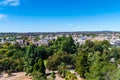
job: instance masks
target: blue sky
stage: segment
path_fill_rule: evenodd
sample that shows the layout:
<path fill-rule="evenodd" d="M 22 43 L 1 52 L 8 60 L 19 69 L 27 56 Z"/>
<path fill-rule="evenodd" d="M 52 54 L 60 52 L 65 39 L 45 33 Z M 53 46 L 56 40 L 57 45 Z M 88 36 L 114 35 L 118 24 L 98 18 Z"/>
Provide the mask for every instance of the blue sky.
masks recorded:
<path fill-rule="evenodd" d="M 0 32 L 49 32 L 68 31 L 100 31 L 105 30 L 116 31 L 120 31 L 120 0 L 0 0 Z"/>

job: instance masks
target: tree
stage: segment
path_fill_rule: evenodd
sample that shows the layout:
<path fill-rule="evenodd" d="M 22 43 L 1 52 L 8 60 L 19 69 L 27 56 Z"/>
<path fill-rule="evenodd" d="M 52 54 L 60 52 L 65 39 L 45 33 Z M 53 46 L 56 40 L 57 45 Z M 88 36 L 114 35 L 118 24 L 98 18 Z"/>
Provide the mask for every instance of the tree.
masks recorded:
<path fill-rule="evenodd" d="M 65 52 L 57 52 L 59 53 L 55 53 L 47 59 L 47 68 L 51 70 L 56 70 L 58 67 L 62 62 L 68 65 L 71 65 L 75 63 L 73 59 L 73 55 L 68 54 Z"/>
<path fill-rule="evenodd" d="M 97 61 L 95 61 L 97 62 L 90 67 L 90 72 L 86 75 L 86 79 L 89 80 L 113 80 L 109 78 L 111 77 L 111 75 L 112 77 L 111 72 L 112 74 L 115 69 L 115 66 L 111 63 L 104 61 L 101 62 Z"/>
<path fill-rule="evenodd" d="M 83 43 L 80 48 L 81 48 L 81 51 L 89 52 L 93 52 L 94 50 L 94 48 L 93 48 L 95 44 L 94 43 L 94 42 L 90 40 L 86 40 L 84 45 Z"/>
<path fill-rule="evenodd" d="M 54 53 L 55 53 L 61 50 L 61 45 L 64 40 L 66 40 L 65 36 L 61 36 L 63 37 L 58 37 L 57 40 L 55 40 L 51 46 L 51 50 L 52 48 Z"/>
<path fill-rule="evenodd" d="M 77 48 L 72 37 L 73 36 L 70 36 L 67 38 L 63 41 L 62 40 L 61 50 L 67 52 L 68 53 L 72 53 L 73 54 L 77 52 Z"/>
<path fill-rule="evenodd" d="M 94 42 L 89 40 L 88 39 L 85 43 L 86 47 L 92 48 L 94 46 Z"/>
<path fill-rule="evenodd" d="M 33 68 L 32 76 L 32 80 L 42 80 L 40 79 L 45 80 L 46 80 L 45 72 L 45 68 L 44 63 L 42 59 L 39 59 L 37 64 L 36 62 Z"/>
<path fill-rule="evenodd" d="M 72 72 L 67 71 L 65 78 L 65 80 L 78 80 L 75 74 L 70 73 Z"/>
<path fill-rule="evenodd" d="M 120 80 L 120 69 L 116 69 L 114 73 L 113 71 L 113 75 L 111 76 L 111 80 Z"/>
<path fill-rule="evenodd" d="M 103 48 L 102 45 L 99 44 L 94 46 L 95 51 L 100 51 L 102 53 L 103 52 Z"/>
<path fill-rule="evenodd" d="M 37 49 L 37 56 L 38 56 L 44 60 L 48 58 L 49 54 L 48 56 L 47 48 L 43 46 L 38 46 Z"/>
<path fill-rule="evenodd" d="M 73 54 L 77 52 L 77 48 L 72 37 L 73 36 L 66 37 L 63 35 L 62 37 L 58 37 L 58 38 L 54 43 L 53 41 L 53 45 L 51 47 L 54 51 L 55 53 L 59 51 L 62 51 Z"/>
<path fill-rule="evenodd" d="M 8 69 L 9 71 L 12 64 L 13 63 L 11 58 L 5 58 L 1 60 L 0 59 L 0 64 L 1 62 L 0 66 L 0 68 L 1 66 L 0 71 L 6 71 L 7 73 Z"/>
<path fill-rule="evenodd" d="M 89 70 L 88 57 L 88 53 L 84 52 L 83 52 L 79 53 L 79 54 L 76 60 L 76 62 L 75 69 L 80 76 L 84 78 L 85 78 L 86 71 L 87 73 Z"/>
<path fill-rule="evenodd" d="M 25 69 L 27 75 L 32 73 L 34 64 L 37 62 L 40 56 L 38 56 L 39 54 L 37 51 L 37 46 L 36 46 L 32 44 L 28 46 L 27 49 L 24 59 Z"/>
<path fill-rule="evenodd" d="M 85 75 L 86 79 L 89 80 L 111 80 L 111 79 L 110 76 L 111 78 L 111 73 L 113 73 L 115 69 L 115 65 L 114 64 L 110 62 L 109 55 L 111 53 L 106 54 L 105 52 L 101 52 L 103 53 L 96 51 L 98 52 L 95 52 L 89 55 L 91 56 L 88 57 L 88 61 L 90 66 L 89 65 L 89 70 Z"/>
<path fill-rule="evenodd" d="M 64 78 L 66 74 L 67 70 L 66 71 L 67 68 L 65 63 L 61 63 L 58 67 L 58 74 L 62 77 Z"/>
<path fill-rule="evenodd" d="M 110 42 L 106 40 L 103 40 L 101 43 L 101 45 L 104 46 L 102 47 L 106 49 L 111 46 Z"/>

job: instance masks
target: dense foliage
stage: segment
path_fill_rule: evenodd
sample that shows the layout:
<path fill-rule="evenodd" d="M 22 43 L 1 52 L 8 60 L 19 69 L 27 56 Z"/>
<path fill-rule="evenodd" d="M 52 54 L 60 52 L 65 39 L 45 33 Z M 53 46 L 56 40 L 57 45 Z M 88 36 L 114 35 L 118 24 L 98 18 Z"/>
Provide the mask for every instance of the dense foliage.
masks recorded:
<path fill-rule="evenodd" d="M 54 70 L 57 70 L 59 75 L 67 80 L 78 80 L 76 76 L 77 75 L 70 72 L 71 69 L 76 71 L 79 76 L 87 80 L 118 80 L 120 79 L 119 74 L 120 76 L 120 47 L 115 46 L 111 46 L 109 42 L 107 40 L 101 41 L 93 41 L 87 40 L 84 44 L 80 45 L 76 44 L 72 38 L 72 36 L 67 37 L 63 36 L 62 37 L 58 37 L 58 39 L 50 42 L 48 46 L 37 46 L 33 44 L 31 44 L 27 46 L 22 46 L 22 47 L 17 44 L 15 44 L 5 43 L 0 45 L 0 73 L 5 72 L 14 72 L 25 71 L 27 76 L 28 75 L 31 76 L 33 80 L 45 80 L 47 79 L 45 71 L 47 69 L 52 70 L 51 79 L 49 80 L 54 80 L 56 76 L 55 75 Z"/>
<path fill-rule="evenodd" d="M 33 80 L 40 80 L 43 79 L 41 80 L 46 80 L 45 73 L 45 68 L 44 63 L 42 59 L 39 59 L 37 63 L 36 62 L 33 68 L 32 77 Z"/>
<path fill-rule="evenodd" d="M 86 43 L 82 45 L 80 46 L 82 46 L 80 50 L 82 50 L 79 53 L 78 57 L 77 57 L 75 70 L 77 71 L 80 76 L 86 78 L 88 80 L 113 80 L 113 75 L 116 71 L 117 67 L 115 67 L 119 64 L 116 63 L 120 57 L 119 56 L 119 52 L 117 52 L 120 48 L 114 47 L 114 48 L 111 46 L 110 46 L 109 42 L 105 40 L 106 41 L 102 41 L 96 42 L 86 41 Z"/>
<path fill-rule="evenodd" d="M 10 71 L 14 72 L 23 71 L 24 65 L 23 61 L 23 57 L 25 53 L 25 48 L 21 48 L 20 46 L 7 43 L 5 43 L 5 45 L 4 43 L 0 49 L 0 72 L 6 71 L 4 72 Z"/>

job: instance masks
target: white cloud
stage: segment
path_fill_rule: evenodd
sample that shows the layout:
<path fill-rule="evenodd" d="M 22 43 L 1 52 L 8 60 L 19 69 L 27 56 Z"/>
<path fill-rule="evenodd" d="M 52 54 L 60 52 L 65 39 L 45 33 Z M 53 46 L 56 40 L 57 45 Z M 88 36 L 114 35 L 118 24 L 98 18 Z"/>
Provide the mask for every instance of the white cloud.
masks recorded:
<path fill-rule="evenodd" d="M 0 14 L 0 20 L 7 20 L 7 15 L 3 14 Z"/>
<path fill-rule="evenodd" d="M 81 28 L 83 27 L 81 26 L 76 26 L 76 28 L 80 29 Z"/>
<path fill-rule="evenodd" d="M 18 0 L 2 0 L 4 1 L 0 2 L 0 5 L 3 6 L 16 6 L 20 4 L 20 1 Z"/>
<path fill-rule="evenodd" d="M 67 25 L 72 26 L 74 24 L 69 24 Z"/>

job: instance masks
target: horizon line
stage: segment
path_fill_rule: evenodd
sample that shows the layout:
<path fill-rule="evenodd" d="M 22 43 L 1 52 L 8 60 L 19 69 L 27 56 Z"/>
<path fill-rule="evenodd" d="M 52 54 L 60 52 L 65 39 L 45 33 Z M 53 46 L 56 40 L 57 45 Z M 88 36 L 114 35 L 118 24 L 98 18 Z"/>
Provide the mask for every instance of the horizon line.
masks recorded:
<path fill-rule="evenodd" d="M 99 31 L 47 31 L 49 32 L 45 31 L 41 32 L 42 31 L 37 32 L 39 31 L 32 31 L 34 32 L 30 31 L 26 32 L 25 30 L 25 32 L 19 31 L 21 32 L 17 31 L 19 32 L 10 31 L 12 32 L 0 32 L 1 33 L 68 33 L 72 32 L 70 33 L 81 32 L 120 32 L 120 31 L 114 31 L 106 30 L 103 30 Z"/>

